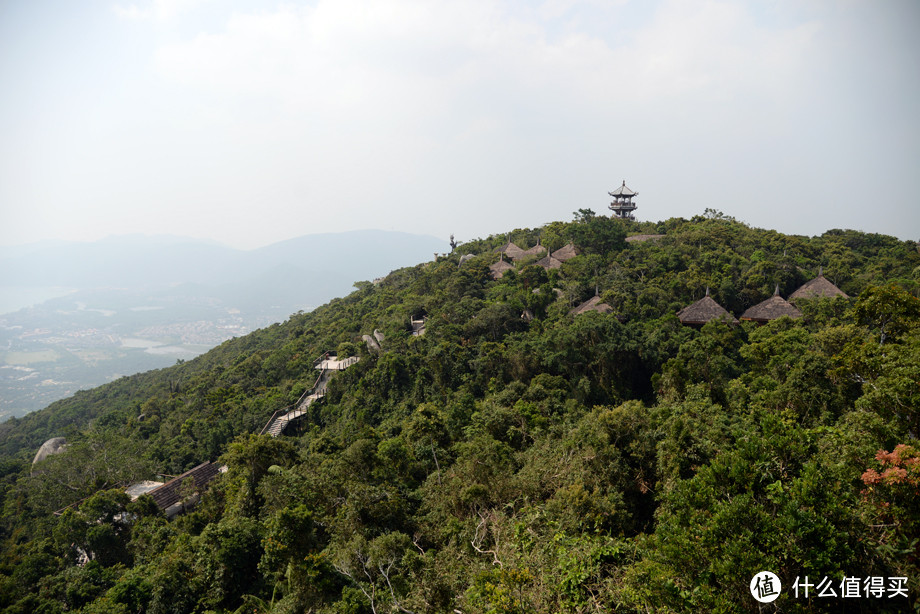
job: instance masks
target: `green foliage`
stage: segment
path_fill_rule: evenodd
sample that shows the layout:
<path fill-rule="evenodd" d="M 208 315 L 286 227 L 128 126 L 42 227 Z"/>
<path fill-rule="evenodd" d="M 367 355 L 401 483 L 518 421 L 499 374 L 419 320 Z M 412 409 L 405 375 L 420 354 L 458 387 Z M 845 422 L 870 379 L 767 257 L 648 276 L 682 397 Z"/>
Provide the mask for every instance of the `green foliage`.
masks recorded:
<path fill-rule="evenodd" d="M 718 211 L 655 223 L 614 220 L 582 208 L 573 220 L 510 233 L 520 246 L 575 244 L 580 254 L 551 272 L 527 262 L 497 281 L 487 269 L 505 235 L 466 243 L 447 257 L 356 285 L 355 293 L 162 371 L 124 378 L 0 427 L 0 612 L 429 612 L 758 611 L 747 590 L 753 572 L 772 569 L 788 587 L 796 576 L 908 576 L 910 598 L 881 603 L 797 603 L 785 594 L 777 603 L 785 612 L 840 608 L 906 611 L 920 599 L 916 467 L 920 421 L 920 254 L 913 243 L 836 229 L 813 239 L 747 227 Z M 780 289 L 786 296 L 821 269 L 854 299 L 816 299 L 801 303 L 803 319 L 685 328 L 673 314 L 706 293 L 736 315 Z M 174 475 L 216 458 L 228 467 L 189 514 L 168 522 L 149 496 L 129 503 L 121 488 L 159 472 Z M 328 352 L 361 357 L 359 363 L 330 377 L 324 396 L 283 437 L 256 436 L 274 412 L 294 404 L 317 380 L 314 359 Z M 31 458 L 43 440 L 66 435 L 67 450 L 32 467 Z M 596 290 L 614 313 L 569 314 Z M 380 352 L 365 353 L 360 337 L 377 329 L 386 334 Z M 410 336 L 409 317 L 427 317 L 425 336 Z M 666 235 L 658 241 L 626 243 L 625 236 L 640 233 Z"/>

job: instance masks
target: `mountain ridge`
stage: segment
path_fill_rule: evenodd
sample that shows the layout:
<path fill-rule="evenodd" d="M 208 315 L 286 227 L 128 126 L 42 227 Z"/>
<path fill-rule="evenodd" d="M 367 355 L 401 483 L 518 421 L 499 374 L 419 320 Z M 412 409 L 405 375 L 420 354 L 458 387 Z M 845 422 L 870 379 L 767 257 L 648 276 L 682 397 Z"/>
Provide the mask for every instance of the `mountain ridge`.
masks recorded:
<path fill-rule="evenodd" d="M 0 495 L 3 499 L 0 612 L 38 611 L 231 612 L 250 606 L 265 612 L 411 611 L 416 612 L 759 611 L 749 588 L 754 575 L 769 569 L 782 581 L 781 608 L 801 606 L 788 588 L 802 576 L 880 578 L 883 596 L 820 602 L 835 611 L 904 611 L 920 603 L 915 535 L 920 523 L 916 508 L 920 395 L 920 257 L 915 243 L 852 231 L 832 231 L 810 238 L 756 229 L 720 214 L 637 224 L 580 213 L 575 219 L 465 243 L 448 255 L 394 271 L 312 311 L 230 341 L 190 361 L 90 390 L 0 428 Z M 707 294 L 735 314 L 779 292 L 785 298 L 823 270 L 849 297 L 796 301 L 803 317 L 684 326 L 675 313 Z M 218 458 L 228 469 L 204 492 L 186 494 L 196 510 L 169 523 L 150 501 L 128 502 L 121 484 L 163 473 L 174 475 Z M 324 396 L 279 438 L 256 435 L 274 412 L 297 401 L 316 379 L 315 359 L 328 351 L 361 359 L 329 380 Z M 495 249 L 509 240 L 526 249 L 539 240 L 551 250 L 572 242 L 579 254 L 549 271 L 523 258 L 494 280 Z M 31 456 L 44 435 L 66 435 L 71 447 L 31 468 Z M 610 310 L 573 314 L 573 307 L 596 295 Z M 361 341 L 376 330 L 384 333 L 379 352 Z M 425 335 L 413 335 L 411 320 L 425 319 Z M 905 583 L 903 592 L 887 594 L 893 577 Z M 654 241 L 625 241 L 638 234 L 665 235 Z M 74 561 L 81 550 L 91 561 L 81 568 Z"/>

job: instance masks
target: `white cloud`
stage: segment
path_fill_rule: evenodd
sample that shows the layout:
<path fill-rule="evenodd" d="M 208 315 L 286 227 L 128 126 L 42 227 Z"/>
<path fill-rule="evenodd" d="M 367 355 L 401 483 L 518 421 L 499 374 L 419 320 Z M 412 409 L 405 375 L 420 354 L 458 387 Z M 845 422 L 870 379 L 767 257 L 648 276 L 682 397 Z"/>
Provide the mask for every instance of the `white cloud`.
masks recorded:
<path fill-rule="evenodd" d="M 918 160 L 912 108 L 918 81 L 899 58 L 915 38 L 897 14 L 816 2 L 639 1 L 517 0 L 495 1 L 323 0 L 266 4 L 245 0 L 199 8 L 196 2 L 123 0 L 115 12 L 151 23 L 124 28 L 142 41 L 125 63 L 122 80 L 99 92 L 98 121 L 92 126 L 69 105 L 46 115 L 71 127 L 71 143 L 61 143 L 66 130 L 49 130 L 49 149 L 65 152 L 58 159 L 36 156 L 59 177 L 72 178 L 64 200 L 74 209 L 99 205 L 163 225 L 181 218 L 219 230 L 223 239 L 251 244 L 305 231 L 341 230 L 358 225 L 441 233 L 480 234 L 557 219 L 582 206 L 603 210 L 606 191 L 624 179 L 643 194 L 641 216 L 694 215 L 710 205 L 757 224 L 770 224 L 757 216 L 801 221 L 810 204 L 824 202 L 843 177 L 865 171 L 890 199 L 917 192 L 907 178 Z M 61 182 L 42 181 L 41 194 L 51 199 Z M 779 180 L 790 197 L 776 200 L 771 192 Z M 259 222 L 263 219 L 286 220 L 280 227 Z M 7 146 L 17 157 L 23 146 Z"/>
<path fill-rule="evenodd" d="M 411 104 L 418 91 L 433 88 L 449 96 L 479 87 L 497 87 L 499 93 L 520 88 L 529 95 L 567 93 L 570 99 L 588 96 L 606 103 L 624 99 L 645 101 L 677 96 L 693 96 L 705 100 L 727 100 L 743 91 L 774 97 L 801 83 L 796 71 L 814 35 L 813 27 L 805 26 L 776 31 L 759 28 L 742 5 L 731 2 L 668 2 L 659 7 L 651 23 L 636 32 L 625 28 L 607 40 L 576 31 L 550 38 L 543 23 L 499 10 L 493 2 L 421 3 L 393 0 L 370 3 L 346 0 L 320 0 L 315 7 L 281 6 L 275 12 L 233 13 L 222 32 L 199 34 L 196 38 L 160 48 L 155 63 L 163 76 L 203 88 L 214 88 L 228 95 L 274 96 L 298 105 L 324 102 L 338 109 L 396 94 L 400 104 Z"/>
<path fill-rule="evenodd" d="M 159 75 L 198 101 L 206 116 L 190 122 L 206 126 L 217 118 L 252 157 L 232 176 L 229 200 L 266 181 L 295 201 L 297 192 L 338 204 L 315 214 L 311 220 L 334 224 L 342 210 L 364 199 L 370 185 L 381 202 L 390 197 L 399 209 L 434 197 L 461 177 L 472 182 L 448 187 L 448 201 L 475 203 L 513 199 L 518 186 L 562 195 L 598 164 L 653 174 L 650 167 L 662 159 L 661 147 L 682 147 L 696 156 L 681 173 L 705 163 L 724 164 L 726 156 L 744 156 L 743 148 L 757 147 L 771 128 L 785 132 L 783 109 L 804 79 L 799 68 L 814 42 L 815 30 L 809 25 L 767 29 L 758 25 L 744 6 L 727 2 L 663 2 L 637 26 L 636 5 L 589 7 L 617 25 L 606 39 L 579 28 L 553 28 L 538 11 L 513 11 L 510 6 L 487 1 L 420 3 L 403 0 L 320 0 L 314 5 L 282 5 L 271 11 L 233 13 L 221 27 L 158 48 L 154 62 Z M 573 160 L 593 156 L 576 172 L 559 172 L 569 183 L 551 179 L 551 174 Z M 303 165 L 308 180 L 297 182 L 277 169 L 289 167 L 291 158 Z M 387 216 L 378 208 L 368 215 L 368 224 L 381 225 Z M 561 5 L 547 11 L 565 15 L 572 7 Z"/>
<path fill-rule="evenodd" d="M 206 0 L 152 0 L 141 5 L 135 4 L 125 5 L 117 4 L 112 7 L 118 17 L 130 20 L 145 20 L 154 19 L 160 21 L 170 20 L 192 10 Z"/>

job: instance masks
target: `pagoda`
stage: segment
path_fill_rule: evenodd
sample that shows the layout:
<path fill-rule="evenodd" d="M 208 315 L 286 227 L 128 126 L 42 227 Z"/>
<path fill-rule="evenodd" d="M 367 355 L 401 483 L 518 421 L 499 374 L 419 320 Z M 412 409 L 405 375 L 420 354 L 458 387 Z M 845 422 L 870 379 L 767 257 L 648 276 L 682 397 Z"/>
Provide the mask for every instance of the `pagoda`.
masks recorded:
<path fill-rule="evenodd" d="M 624 180 L 621 186 L 608 194 L 615 199 L 610 203 L 609 208 L 614 212 L 612 216 L 622 219 L 634 220 L 632 212 L 638 207 L 632 202 L 632 198 L 639 194 L 626 186 Z"/>

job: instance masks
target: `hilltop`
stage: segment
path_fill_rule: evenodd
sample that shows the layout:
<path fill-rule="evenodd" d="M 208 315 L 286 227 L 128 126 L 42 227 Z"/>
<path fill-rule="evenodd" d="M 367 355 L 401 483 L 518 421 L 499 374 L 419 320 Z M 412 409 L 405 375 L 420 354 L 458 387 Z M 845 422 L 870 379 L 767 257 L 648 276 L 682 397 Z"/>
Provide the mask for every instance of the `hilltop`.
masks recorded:
<path fill-rule="evenodd" d="M 581 210 L 574 219 L 464 243 L 445 256 L 363 283 L 347 296 L 234 340 L 180 365 L 124 378 L 0 425 L 3 510 L 0 611 L 165 612 L 417 612 L 758 611 L 748 583 L 762 569 L 776 573 L 785 587 L 777 603 L 787 611 L 903 611 L 918 603 L 920 449 L 914 435 L 920 431 L 920 254 L 915 243 L 843 229 L 808 238 L 753 228 L 719 213 L 655 223 L 614 220 Z M 169 522 L 148 497 L 128 502 L 123 485 L 219 460 L 229 471 L 213 481 L 194 511 Z M 279 437 L 257 436 L 274 412 L 302 398 L 316 380 L 315 359 L 327 352 L 359 360 L 328 380 L 324 395 Z M 813 579 L 882 578 L 881 598 L 805 600 L 790 593 L 792 582 L 807 575 Z M 820 277 L 850 298 L 808 298 L 795 301 L 798 313 L 759 324 L 742 316 L 777 293 L 783 299 Z M 682 324 L 677 313 L 707 296 L 741 323 Z M 31 467 L 32 457 L 43 440 L 66 436 L 66 450 Z M 889 579 L 904 577 L 907 598 L 893 593 Z M 378 350 L 362 338 L 382 332 Z"/>

